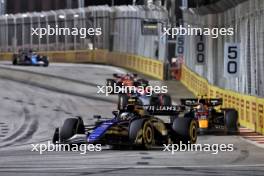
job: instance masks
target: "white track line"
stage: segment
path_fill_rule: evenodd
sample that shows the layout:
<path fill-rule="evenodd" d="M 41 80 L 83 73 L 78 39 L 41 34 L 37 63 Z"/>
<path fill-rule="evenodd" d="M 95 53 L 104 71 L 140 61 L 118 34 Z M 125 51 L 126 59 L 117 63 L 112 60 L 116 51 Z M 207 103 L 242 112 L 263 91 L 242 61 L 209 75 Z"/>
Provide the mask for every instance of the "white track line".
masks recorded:
<path fill-rule="evenodd" d="M 0 172 L 20 171 L 50 171 L 69 170 L 74 170 L 93 169 L 125 169 L 123 168 L 132 169 L 161 169 L 180 168 L 240 168 L 245 167 L 243 168 L 252 167 L 264 167 L 264 164 L 253 164 L 249 165 L 244 164 L 240 165 L 197 165 L 192 166 L 180 165 L 173 166 L 159 165 L 153 165 L 145 166 L 147 165 L 141 166 L 129 165 L 125 165 L 117 167 L 116 166 L 112 167 L 101 167 L 93 167 L 89 166 L 83 167 L 72 167 L 54 168 L 45 167 L 41 168 L 27 168 L 23 167 L 19 168 L 18 167 L 14 168 L 7 168 L 1 169 L 0 167 Z"/>

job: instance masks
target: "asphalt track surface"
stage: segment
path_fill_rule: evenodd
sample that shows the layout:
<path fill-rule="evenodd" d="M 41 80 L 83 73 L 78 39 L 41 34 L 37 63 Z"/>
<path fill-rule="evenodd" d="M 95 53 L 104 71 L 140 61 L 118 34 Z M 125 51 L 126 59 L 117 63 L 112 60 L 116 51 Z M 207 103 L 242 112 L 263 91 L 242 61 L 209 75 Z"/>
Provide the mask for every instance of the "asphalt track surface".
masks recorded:
<path fill-rule="evenodd" d="M 31 152 L 32 148 L 31 144 L 44 143 L 51 140 L 55 127 L 61 126 L 64 119 L 79 115 L 83 117 L 86 123 L 93 123 L 93 114 L 100 114 L 106 117 L 111 117 L 111 112 L 116 106 L 117 96 L 110 96 L 98 95 L 96 85 L 105 85 L 105 79 L 111 77 L 111 73 L 122 73 L 127 71 L 122 69 L 108 66 L 97 65 L 71 64 L 51 64 L 49 68 L 37 67 L 24 67 L 20 66 L 14 67 L 8 62 L 0 62 L 0 69 L 0 176 L 11 175 L 36 176 L 37 175 L 69 175 L 73 176 L 84 175 L 169 175 L 263 175 L 264 171 L 264 149 L 255 146 L 243 140 L 238 136 L 212 135 L 199 136 L 198 143 L 203 144 L 234 144 L 234 151 L 230 152 L 218 152 L 218 154 L 211 154 L 214 152 L 195 151 L 171 153 L 160 148 L 146 151 L 134 150 L 112 150 L 105 146 L 101 152 L 88 152 L 82 156 L 79 152 L 45 152 L 41 155 L 37 152 Z M 171 88 L 170 90 L 177 103 L 177 98 L 191 96 L 191 94 L 178 83 L 172 84 L 172 82 L 158 82 L 154 81 L 153 84 L 169 84 Z"/>

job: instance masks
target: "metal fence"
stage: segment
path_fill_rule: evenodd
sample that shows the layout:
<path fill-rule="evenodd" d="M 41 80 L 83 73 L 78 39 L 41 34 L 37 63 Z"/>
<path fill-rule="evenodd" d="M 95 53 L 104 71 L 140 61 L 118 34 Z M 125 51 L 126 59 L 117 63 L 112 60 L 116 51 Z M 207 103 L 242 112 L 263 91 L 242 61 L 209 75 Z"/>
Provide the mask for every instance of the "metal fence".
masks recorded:
<path fill-rule="evenodd" d="M 236 6 L 221 13 L 204 15 L 195 14 L 190 12 L 184 12 L 184 21 L 185 25 L 189 24 L 192 27 L 200 27 L 202 28 L 207 27 L 211 28 L 216 27 L 220 28 L 223 27 L 227 28 L 231 27 L 234 28 L 234 35 L 230 36 L 220 36 L 215 39 L 210 36 L 205 36 L 205 44 L 206 64 L 202 65 L 197 65 L 195 62 L 195 36 L 185 36 L 185 43 L 186 48 L 184 56 L 186 64 L 193 70 L 207 79 L 211 83 L 220 87 L 237 91 L 243 93 L 257 96 L 264 97 L 264 22 L 264 0 L 248 0 Z M 224 46 L 226 42 L 231 42 L 240 43 L 240 73 L 238 77 L 234 78 L 224 78 Z"/>
<path fill-rule="evenodd" d="M 25 48 L 31 48 L 38 51 L 70 50 L 91 49 L 105 49 L 113 51 L 123 52 L 145 56 L 162 60 L 166 57 L 166 43 L 159 39 L 162 34 L 162 26 L 167 25 L 167 12 L 162 7 L 156 6 L 151 6 L 151 10 L 148 6 L 118 6 L 114 7 L 104 6 L 92 6 L 87 8 L 71 9 L 54 11 L 50 11 L 38 13 L 31 13 L 0 16 L 0 52 L 13 52 Z M 32 35 L 32 28 L 48 28 L 48 25 L 53 28 L 57 27 L 62 28 L 101 28 L 102 30 L 102 35 L 90 36 L 83 38 L 79 35 L 46 35 L 41 38 L 36 35 Z M 155 21 L 157 25 L 157 34 L 153 35 L 146 35 L 142 33 L 142 23 L 145 21 Z"/>
<path fill-rule="evenodd" d="M 0 15 L 5 14 L 6 10 L 6 0 L 1 0 L 0 3 Z"/>

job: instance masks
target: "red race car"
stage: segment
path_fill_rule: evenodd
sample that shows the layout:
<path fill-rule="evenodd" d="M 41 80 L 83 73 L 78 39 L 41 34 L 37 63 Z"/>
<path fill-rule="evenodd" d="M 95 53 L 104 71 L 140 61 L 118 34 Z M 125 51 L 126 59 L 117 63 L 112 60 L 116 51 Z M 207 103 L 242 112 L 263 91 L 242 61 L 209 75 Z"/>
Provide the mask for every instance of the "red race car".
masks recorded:
<path fill-rule="evenodd" d="M 125 74 L 113 74 L 114 79 L 107 79 L 106 81 L 106 85 L 109 90 L 107 91 L 112 94 L 117 92 L 115 90 L 119 88 L 133 87 L 133 86 L 136 87 L 141 86 L 145 87 L 149 85 L 149 82 L 147 80 L 143 79 L 137 79 L 137 74 L 134 74 L 129 73 Z M 121 90 L 120 88 L 119 90 Z"/>

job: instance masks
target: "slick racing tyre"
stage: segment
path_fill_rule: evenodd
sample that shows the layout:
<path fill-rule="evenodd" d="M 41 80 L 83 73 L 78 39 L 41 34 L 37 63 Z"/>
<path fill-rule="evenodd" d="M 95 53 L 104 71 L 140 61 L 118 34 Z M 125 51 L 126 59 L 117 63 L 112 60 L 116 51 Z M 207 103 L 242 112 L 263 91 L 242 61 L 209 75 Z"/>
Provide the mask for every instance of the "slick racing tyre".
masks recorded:
<path fill-rule="evenodd" d="M 107 79 L 106 81 L 106 85 L 108 88 L 108 90 L 107 91 L 111 94 L 115 93 L 114 92 L 114 87 L 116 83 L 117 82 L 113 79 Z"/>
<path fill-rule="evenodd" d="M 160 94 L 156 95 L 152 95 L 150 99 L 150 105 L 155 106 L 171 106 L 172 104 L 171 97 L 169 95 L 165 94 Z"/>
<path fill-rule="evenodd" d="M 188 144 L 188 141 L 191 144 L 195 144 L 197 140 L 197 124 L 195 120 L 190 118 L 175 118 L 172 125 L 172 129 L 173 129 L 175 136 L 172 136 L 172 138 L 173 142 L 177 142 L 182 141 L 182 143 L 187 144 Z"/>
<path fill-rule="evenodd" d="M 12 64 L 15 65 L 19 64 L 18 63 L 17 56 L 15 55 L 14 54 Z"/>
<path fill-rule="evenodd" d="M 123 109 L 124 111 L 128 103 L 129 96 L 125 94 L 119 94 L 118 97 L 118 110 L 122 111 Z"/>
<path fill-rule="evenodd" d="M 143 147 L 145 149 L 151 149 L 152 145 L 155 143 L 154 140 L 154 130 L 152 125 L 151 122 L 146 119 L 139 119 L 132 121 L 129 127 L 129 138 L 131 142 L 137 146 Z"/>
<path fill-rule="evenodd" d="M 42 66 L 47 67 L 49 66 L 49 61 L 47 57 L 45 56 L 41 59 L 43 59 L 44 65 Z"/>
<path fill-rule="evenodd" d="M 171 98 L 169 95 L 165 94 L 161 94 L 160 96 L 159 94 L 159 99 L 160 105 L 167 106 L 171 106 L 172 103 Z"/>
<path fill-rule="evenodd" d="M 145 121 L 145 122 L 142 129 L 143 140 L 142 143 L 144 148 L 149 149 L 151 148 L 154 143 L 154 131 L 152 125 L 150 121 Z"/>
<path fill-rule="evenodd" d="M 64 142 L 76 134 L 84 134 L 84 128 L 83 121 L 81 119 L 73 118 L 69 118 L 65 120 L 63 125 L 60 131 L 60 141 L 63 142 Z"/>
<path fill-rule="evenodd" d="M 237 134 L 239 130 L 238 129 L 238 112 L 234 109 L 230 109 L 226 111 L 225 112 L 225 125 L 227 134 Z"/>

